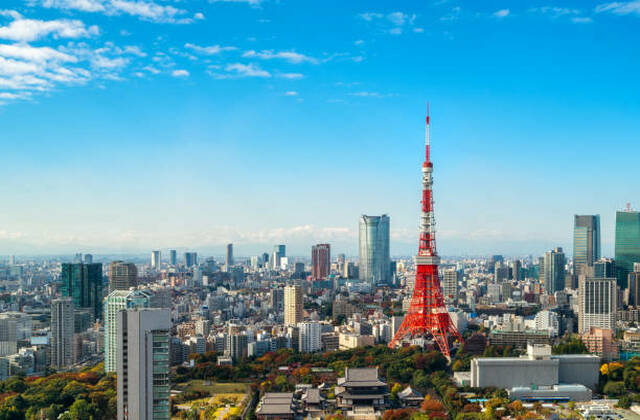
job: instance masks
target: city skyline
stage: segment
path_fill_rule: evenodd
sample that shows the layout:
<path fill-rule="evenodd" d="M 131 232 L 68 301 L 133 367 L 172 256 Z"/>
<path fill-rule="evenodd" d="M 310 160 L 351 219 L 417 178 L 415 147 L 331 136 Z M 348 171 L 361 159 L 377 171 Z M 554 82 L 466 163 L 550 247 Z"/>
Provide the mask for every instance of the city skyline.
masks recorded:
<path fill-rule="evenodd" d="M 570 255 L 574 214 L 600 214 L 603 256 L 613 256 L 615 213 L 629 202 L 638 207 L 633 182 L 640 174 L 635 163 L 639 87 L 633 82 L 639 61 L 631 46 L 638 41 L 638 13 L 626 3 L 590 2 L 536 3 L 526 7 L 505 3 L 439 2 L 418 6 L 410 2 L 356 2 L 346 5 L 299 5 L 282 1 L 155 3 L 156 9 L 120 8 L 113 1 L 95 0 L 93 9 L 79 10 L 79 3 L 10 0 L 4 3 L 0 18 L 0 118 L 3 129 L 3 209 L 0 215 L 0 254 L 58 254 L 78 251 L 139 253 L 158 248 L 187 248 L 223 254 L 225 243 L 238 244 L 238 255 L 256 254 L 278 243 L 286 243 L 292 254 L 305 255 L 314 243 L 330 243 L 337 252 L 357 255 L 358 217 L 362 214 L 390 214 L 391 255 L 412 255 L 416 251 L 418 174 L 426 100 L 431 100 L 437 228 L 441 255 L 536 255 L 560 245 Z M 71 69 L 71 78 L 53 77 Z"/>

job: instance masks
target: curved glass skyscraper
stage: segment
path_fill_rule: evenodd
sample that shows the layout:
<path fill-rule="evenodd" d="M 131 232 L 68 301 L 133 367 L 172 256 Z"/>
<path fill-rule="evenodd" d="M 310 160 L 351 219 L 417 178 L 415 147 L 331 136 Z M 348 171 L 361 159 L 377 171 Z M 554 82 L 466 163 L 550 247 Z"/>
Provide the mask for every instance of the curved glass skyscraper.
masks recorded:
<path fill-rule="evenodd" d="M 389 219 L 388 215 L 376 216 L 361 215 L 360 219 L 359 228 L 359 254 L 360 258 L 359 275 L 360 279 L 372 285 L 381 284 L 388 284 L 391 278 L 390 267 L 390 250 L 389 246 L 390 238 Z"/>
<path fill-rule="evenodd" d="M 616 212 L 615 260 L 617 283 L 623 289 L 627 287 L 627 279 L 629 272 L 633 272 L 633 264 L 640 261 L 640 212 L 626 210 L 628 211 L 620 211 Z"/>

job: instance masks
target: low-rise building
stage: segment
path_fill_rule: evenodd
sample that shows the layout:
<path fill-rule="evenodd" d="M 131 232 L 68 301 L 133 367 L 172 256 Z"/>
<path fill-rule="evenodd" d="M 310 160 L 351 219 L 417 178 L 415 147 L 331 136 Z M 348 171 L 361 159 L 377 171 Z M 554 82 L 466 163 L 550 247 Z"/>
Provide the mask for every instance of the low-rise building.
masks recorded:
<path fill-rule="evenodd" d="M 338 378 L 335 392 L 337 407 L 347 412 L 347 414 L 356 412 L 363 408 L 369 408 L 376 412 L 384 410 L 387 405 L 387 399 L 389 394 L 387 384 L 379 378 L 378 368 L 345 368 L 345 377 Z"/>

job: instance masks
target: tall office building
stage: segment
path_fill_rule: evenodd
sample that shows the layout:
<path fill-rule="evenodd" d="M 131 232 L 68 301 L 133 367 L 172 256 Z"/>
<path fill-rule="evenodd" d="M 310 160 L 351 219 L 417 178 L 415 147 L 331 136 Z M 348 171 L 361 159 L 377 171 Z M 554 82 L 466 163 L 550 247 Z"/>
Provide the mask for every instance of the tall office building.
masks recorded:
<path fill-rule="evenodd" d="M 512 279 L 517 281 L 523 279 L 521 278 L 522 262 L 517 259 L 512 262 L 511 273 L 511 277 Z"/>
<path fill-rule="evenodd" d="M 93 262 L 93 255 L 91 254 L 85 254 L 83 258 L 83 262 L 86 264 L 92 264 Z"/>
<path fill-rule="evenodd" d="M 573 239 L 574 257 L 573 256 L 574 272 L 577 275 L 585 275 L 589 274 L 589 269 L 600 257 L 600 215 L 574 215 L 574 235 Z"/>
<path fill-rule="evenodd" d="M 152 295 L 148 291 L 132 290 L 114 290 L 105 298 L 104 311 L 104 366 L 105 372 L 116 372 L 117 368 L 118 340 L 120 333 L 117 318 L 118 312 L 128 309 L 150 307 Z"/>
<path fill-rule="evenodd" d="M 185 265 L 188 267 L 192 267 L 198 265 L 197 254 L 197 252 L 185 252 L 184 257 L 185 261 Z"/>
<path fill-rule="evenodd" d="M 443 271 L 441 286 L 443 296 L 446 302 L 451 303 L 456 303 L 458 296 L 458 281 L 459 275 L 458 271 L 452 268 Z"/>
<path fill-rule="evenodd" d="M 636 307 L 640 306 L 640 271 L 633 271 L 628 274 L 627 302 L 628 306 Z"/>
<path fill-rule="evenodd" d="M 63 297 L 73 297 L 74 308 L 93 308 L 94 315 L 95 319 L 102 319 L 103 286 L 102 263 L 85 264 L 81 263 L 63 263 L 60 278 L 62 284 L 61 289 Z"/>
<path fill-rule="evenodd" d="M 363 215 L 360 217 L 359 230 L 359 254 L 360 258 L 359 275 L 359 279 L 372 285 L 381 284 L 388 284 L 390 281 L 390 220 L 387 215 L 377 216 L 371 216 Z"/>
<path fill-rule="evenodd" d="M 233 244 L 229 243 L 231 244 L 227 244 L 226 248 L 225 263 L 226 271 L 229 271 L 229 268 L 234 265 L 233 252 Z"/>
<path fill-rule="evenodd" d="M 554 292 L 563 290 L 565 285 L 565 257 L 562 248 L 558 247 L 554 249 L 546 252 L 544 256 L 543 271 L 543 282 L 546 294 L 553 294 Z"/>
<path fill-rule="evenodd" d="M 154 250 L 156 251 L 152 251 L 151 258 L 151 268 L 158 270 L 161 266 L 161 251 L 159 250 Z"/>
<path fill-rule="evenodd" d="M 623 289 L 627 287 L 627 277 L 629 272 L 633 271 L 633 264 L 640 261 L 640 212 L 631 211 L 628 206 L 626 211 L 620 211 L 616 212 L 615 259 L 617 284 Z"/>
<path fill-rule="evenodd" d="M 321 332 L 320 323 L 316 321 L 311 321 L 309 322 L 301 322 L 297 324 L 298 328 L 298 338 L 299 342 L 298 347 L 300 352 L 316 352 L 321 350 Z"/>
<path fill-rule="evenodd" d="M 588 278 L 584 276 L 580 276 L 578 296 L 579 302 L 579 312 L 578 316 L 579 326 L 579 333 L 584 333 L 589 331 L 591 327 L 597 327 L 607 329 L 615 330 L 616 322 L 617 294 L 616 278 Z"/>
<path fill-rule="evenodd" d="M 74 300 L 68 297 L 67 298 L 57 299 L 53 300 L 51 304 L 51 332 L 50 355 L 50 365 L 55 368 L 63 368 L 73 364 L 74 358 L 74 348 L 73 344 L 74 328 Z"/>
<path fill-rule="evenodd" d="M 170 330 L 172 326 L 170 311 L 165 309 L 148 309 L 130 309 L 118 312 L 117 319 L 119 327 L 117 366 L 117 402 L 118 420 L 132 419 L 143 420 L 170 420 L 169 393 L 170 388 L 169 379 L 170 372 L 169 351 Z"/>
<path fill-rule="evenodd" d="M 318 244 L 313 246 L 312 247 L 312 279 L 324 279 L 328 277 L 330 273 L 330 244 Z"/>
<path fill-rule="evenodd" d="M 282 244 L 278 245 L 275 245 L 274 247 L 272 259 L 272 268 L 276 270 L 280 269 L 281 263 L 281 259 L 285 257 L 286 257 L 286 246 Z"/>
<path fill-rule="evenodd" d="M 115 290 L 128 290 L 129 288 L 137 286 L 137 268 L 135 264 L 131 263 L 126 263 L 122 261 L 114 261 L 109 264 L 108 270 L 109 284 L 109 294 Z"/>
<path fill-rule="evenodd" d="M 31 336 L 32 319 L 30 315 L 20 312 L 5 312 L 0 314 L 0 356 L 6 356 L 18 353 L 18 342 L 21 341 L 29 340 Z"/>
<path fill-rule="evenodd" d="M 602 258 L 597 261 L 593 263 L 593 277 L 598 278 L 616 278 L 615 260 L 606 258 Z"/>
<path fill-rule="evenodd" d="M 169 251 L 169 264 L 172 266 L 176 266 L 177 264 L 177 251 L 174 249 L 173 249 Z"/>
<path fill-rule="evenodd" d="M 303 292 L 301 286 L 286 286 L 284 289 L 284 325 L 295 326 L 303 320 Z"/>

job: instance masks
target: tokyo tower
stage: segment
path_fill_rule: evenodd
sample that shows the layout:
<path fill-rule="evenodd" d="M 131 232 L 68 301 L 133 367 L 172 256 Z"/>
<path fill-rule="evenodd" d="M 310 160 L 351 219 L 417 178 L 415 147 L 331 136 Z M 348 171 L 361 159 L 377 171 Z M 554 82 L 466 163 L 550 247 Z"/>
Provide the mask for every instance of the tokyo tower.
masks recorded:
<path fill-rule="evenodd" d="M 438 266 L 440 259 L 437 254 L 435 236 L 435 220 L 433 208 L 432 177 L 433 165 L 430 159 L 429 118 L 429 110 L 427 105 L 425 147 L 425 160 L 422 166 L 422 192 L 419 245 L 418 253 L 415 258 L 416 268 L 416 275 L 414 289 L 410 307 L 405 316 L 401 325 L 389 345 L 390 349 L 400 345 L 405 337 L 431 336 L 444 356 L 450 360 L 449 337 L 456 339 L 462 343 L 462 338 L 452 321 L 446 308 L 441 290 L 438 271 Z"/>

